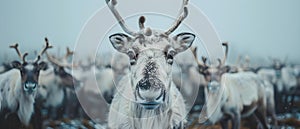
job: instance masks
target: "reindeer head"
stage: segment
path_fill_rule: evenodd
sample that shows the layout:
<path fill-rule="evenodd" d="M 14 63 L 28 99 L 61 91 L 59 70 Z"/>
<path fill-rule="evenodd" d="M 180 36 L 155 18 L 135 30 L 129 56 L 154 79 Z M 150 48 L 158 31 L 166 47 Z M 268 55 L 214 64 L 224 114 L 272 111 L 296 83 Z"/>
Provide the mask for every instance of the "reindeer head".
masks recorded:
<path fill-rule="evenodd" d="M 209 92 L 213 93 L 218 90 L 221 85 L 221 76 L 225 73 L 230 71 L 230 67 L 228 66 L 224 66 L 227 57 L 228 49 L 228 44 L 226 43 L 221 44 L 226 47 L 225 56 L 224 58 L 221 62 L 221 59 L 218 59 L 219 64 L 217 66 L 211 65 L 209 66 L 206 64 L 207 58 L 203 57 L 202 58 L 203 63 L 198 60 L 196 50 L 197 52 L 197 48 L 192 48 L 192 51 L 196 61 L 197 61 L 199 73 L 203 75 L 205 78 L 207 84 L 206 84 L 208 91 Z"/>
<path fill-rule="evenodd" d="M 124 21 L 115 8 L 116 4 L 117 4 L 116 0 L 106 0 L 108 6 L 119 22 L 119 23 L 123 29 L 128 35 L 122 33 L 112 34 L 109 38 L 113 46 L 116 50 L 129 56 L 130 62 L 131 84 L 135 98 L 136 102 L 144 108 L 147 109 L 155 109 L 166 100 L 168 96 L 168 92 L 172 83 L 171 72 L 174 56 L 179 53 L 184 51 L 190 47 L 195 38 L 195 35 L 190 33 L 181 33 L 171 38 L 170 35 L 180 24 L 186 17 L 188 13 L 187 5 L 188 1 L 186 0 L 183 1 L 182 10 L 178 19 L 170 29 L 165 32 L 149 29 L 151 28 L 144 28 L 145 18 L 143 15 L 139 19 L 139 24 L 140 30 L 137 32 L 131 31 L 126 25 Z"/>
<path fill-rule="evenodd" d="M 284 66 L 285 68 L 285 64 L 287 61 L 287 57 L 285 58 L 283 62 L 279 59 L 273 59 L 269 57 L 272 61 L 272 66 L 271 66 L 275 71 L 276 77 L 279 78 L 281 77 L 281 71 Z"/>
<path fill-rule="evenodd" d="M 48 43 L 47 42 L 45 47 L 36 58 L 35 61 L 26 61 L 26 55 L 27 57 L 28 53 L 21 54 L 18 48 L 18 44 L 12 45 L 9 47 L 15 49 L 18 55 L 23 62 L 15 61 L 14 61 L 11 63 L 12 67 L 19 70 L 21 75 L 21 83 L 25 92 L 30 94 L 36 91 L 36 89 L 38 85 L 39 74 L 40 70 L 44 70 L 47 69 L 47 64 L 44 62 L 43 61 L 39 62 L 40 59 L 42 55 L 47 49 L 53 47 L 48 45 Z"/>

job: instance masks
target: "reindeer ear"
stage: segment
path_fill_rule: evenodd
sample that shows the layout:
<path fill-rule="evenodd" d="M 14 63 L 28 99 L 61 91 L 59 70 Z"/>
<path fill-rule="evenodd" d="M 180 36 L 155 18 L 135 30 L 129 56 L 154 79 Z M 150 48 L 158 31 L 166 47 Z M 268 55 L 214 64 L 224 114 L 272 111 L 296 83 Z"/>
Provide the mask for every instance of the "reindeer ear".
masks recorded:
<path fill-rule="evenodd" d="M 15 61 L 11 62 L 11 64 L 12 68 L 21 69 L 22 65 L 19 61 Z"/>
<path fill-rule="evenodd" d="M 173 48 L 175 49 L 177 53 L 182 52 L 189 48 L 192 44 L 195 38 L 195 35 L 191 33 L 181 33 L 179 34 L 174 37 L 173 37 L 175 41 L 175 44 L 173 44 Z"/>
<path fill-rule="evenodd" d="M 44 62 L 40 62 L 38 65 L 38 70 L 47 70 L 48 68 L 48 64 Z"/>
<path fill-rule="evenodd" d="M 114 34 L 109 37 L 110 41 L 114 48 L 120 52 L 125 53 L 127 53 L 128 50 L 130 46 L 129 46 L 131 38 L 125 34 L 121 33 L 116 33 L 118 34 Z"/>

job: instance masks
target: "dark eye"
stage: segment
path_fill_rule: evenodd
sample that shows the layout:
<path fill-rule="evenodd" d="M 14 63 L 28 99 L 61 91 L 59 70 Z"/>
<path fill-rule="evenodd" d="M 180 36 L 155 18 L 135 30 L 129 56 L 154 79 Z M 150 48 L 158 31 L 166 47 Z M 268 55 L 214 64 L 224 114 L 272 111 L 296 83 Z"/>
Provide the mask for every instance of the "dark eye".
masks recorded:
<path fill-rule="evenodd" d="M 172 64 L 173 64 L 173 56 L 169 55 L 167 55 L 167 63 Z"/>
<path fill-rule="evenodd" d="M 134 54 L 136 53 L 132 50 L 129 50 L 127 53 L 128 57 L 129 55 L 130 63 L 131 65 L 135 65 L 136 63 L 136 61 L 138 54 Z"/>
<path fill-rule="evenodd" d="M 173 64 L 173 60 L 176 53 L 174 49 L 169 49 L 166 55 L 167 63 L 172 65 Z"/>

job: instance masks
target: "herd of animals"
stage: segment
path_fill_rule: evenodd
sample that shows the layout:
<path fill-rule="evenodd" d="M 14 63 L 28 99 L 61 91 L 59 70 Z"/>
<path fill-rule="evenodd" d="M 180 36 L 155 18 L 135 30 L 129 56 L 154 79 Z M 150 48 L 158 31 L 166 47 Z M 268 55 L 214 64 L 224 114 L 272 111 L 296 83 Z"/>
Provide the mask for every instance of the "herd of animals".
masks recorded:
<path fill-rule="evenodd" d="M 96 61 L 89 59 L 71 62 L 70 58 L 74 53 L 67 48 L 66 54 L 62 56 L 52 54 L 48 51 L 53 48 L 46 37 L 45 45 L 41 52 L 36 54 L 36 60 L 27 60 L 28 53 L 21 53 L 18 43 L 8 47 L 15 49 L 21 61 L 4 62 L 0 67 L 0 128 L 39 128 L 51 127 L 51 121 L 71 119 L 93 119 L 111 129 L 169 129 L 196 128 L 202 125 L 213 125 L 218 124 L 223 128 L 239 129 L 243 126 L 241 120 L 248 117 L 252 117 L 257 128 L 279 128 L 279 124 L 277 114 L 299 112 L 300 82 L 300 65 L 290 65 L 275 59 L 269 66 L 251 67 L 249 63 L 230 65 L 226 64 L 229 48 L 229 43 L 221 43 L 225 49 L 225 58 L 211 59 L 204 57 L 198 58 L 197 47 L 191 46 L 196 36 L 188 31 L 173 36 L 171 35 L 188 15 L 188 0 L 184 0 L 180 14 L 170 29 L 163 31 L 152 29 L 144 25 L 146 18 L 141 16 L 138 23 L 140 30 L 136 31 L 130 30 L 116 9 L 117 0 L 106 0 L 109 8 L 126 34 L 122 33 L 113 34 L 108 38 L 115 50 L 119 52 L 113 62 Z M 191 106 L 187 103 L 192 96 L 196 96 Z M 197 119 L 190 119 L 191 114 L 198 114 Z M 175 64 L 179 67 L 178 71 L 172 69 Z M 96 83 L 92 80 L 96 79 Z"/>

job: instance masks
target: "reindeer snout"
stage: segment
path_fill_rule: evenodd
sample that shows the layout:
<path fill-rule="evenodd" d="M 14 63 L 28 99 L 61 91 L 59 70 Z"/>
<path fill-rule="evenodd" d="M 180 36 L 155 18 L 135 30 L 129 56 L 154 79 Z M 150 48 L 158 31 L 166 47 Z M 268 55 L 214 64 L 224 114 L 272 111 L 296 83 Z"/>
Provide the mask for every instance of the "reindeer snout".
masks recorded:
<path fill-rule="evenodd" d="M 137 85 L 136 90 L 136 98 L 139 104 L 140 103 L 144 108 L 149 109 L 154 109 L 158 107 L 159 105 L 159 104 L 163 103 L 165 95 L 164 85 L 163 84 L 159 79 L 155 78 L 142 78 Z"/>
<path fill-rule="evenodd" d="M 37 87 L 37 83 L 30 82 L 26 82 L 24 85 L 24 91 L 29 92 L 27 93 L 31 93 L 35 91 Z"/>

